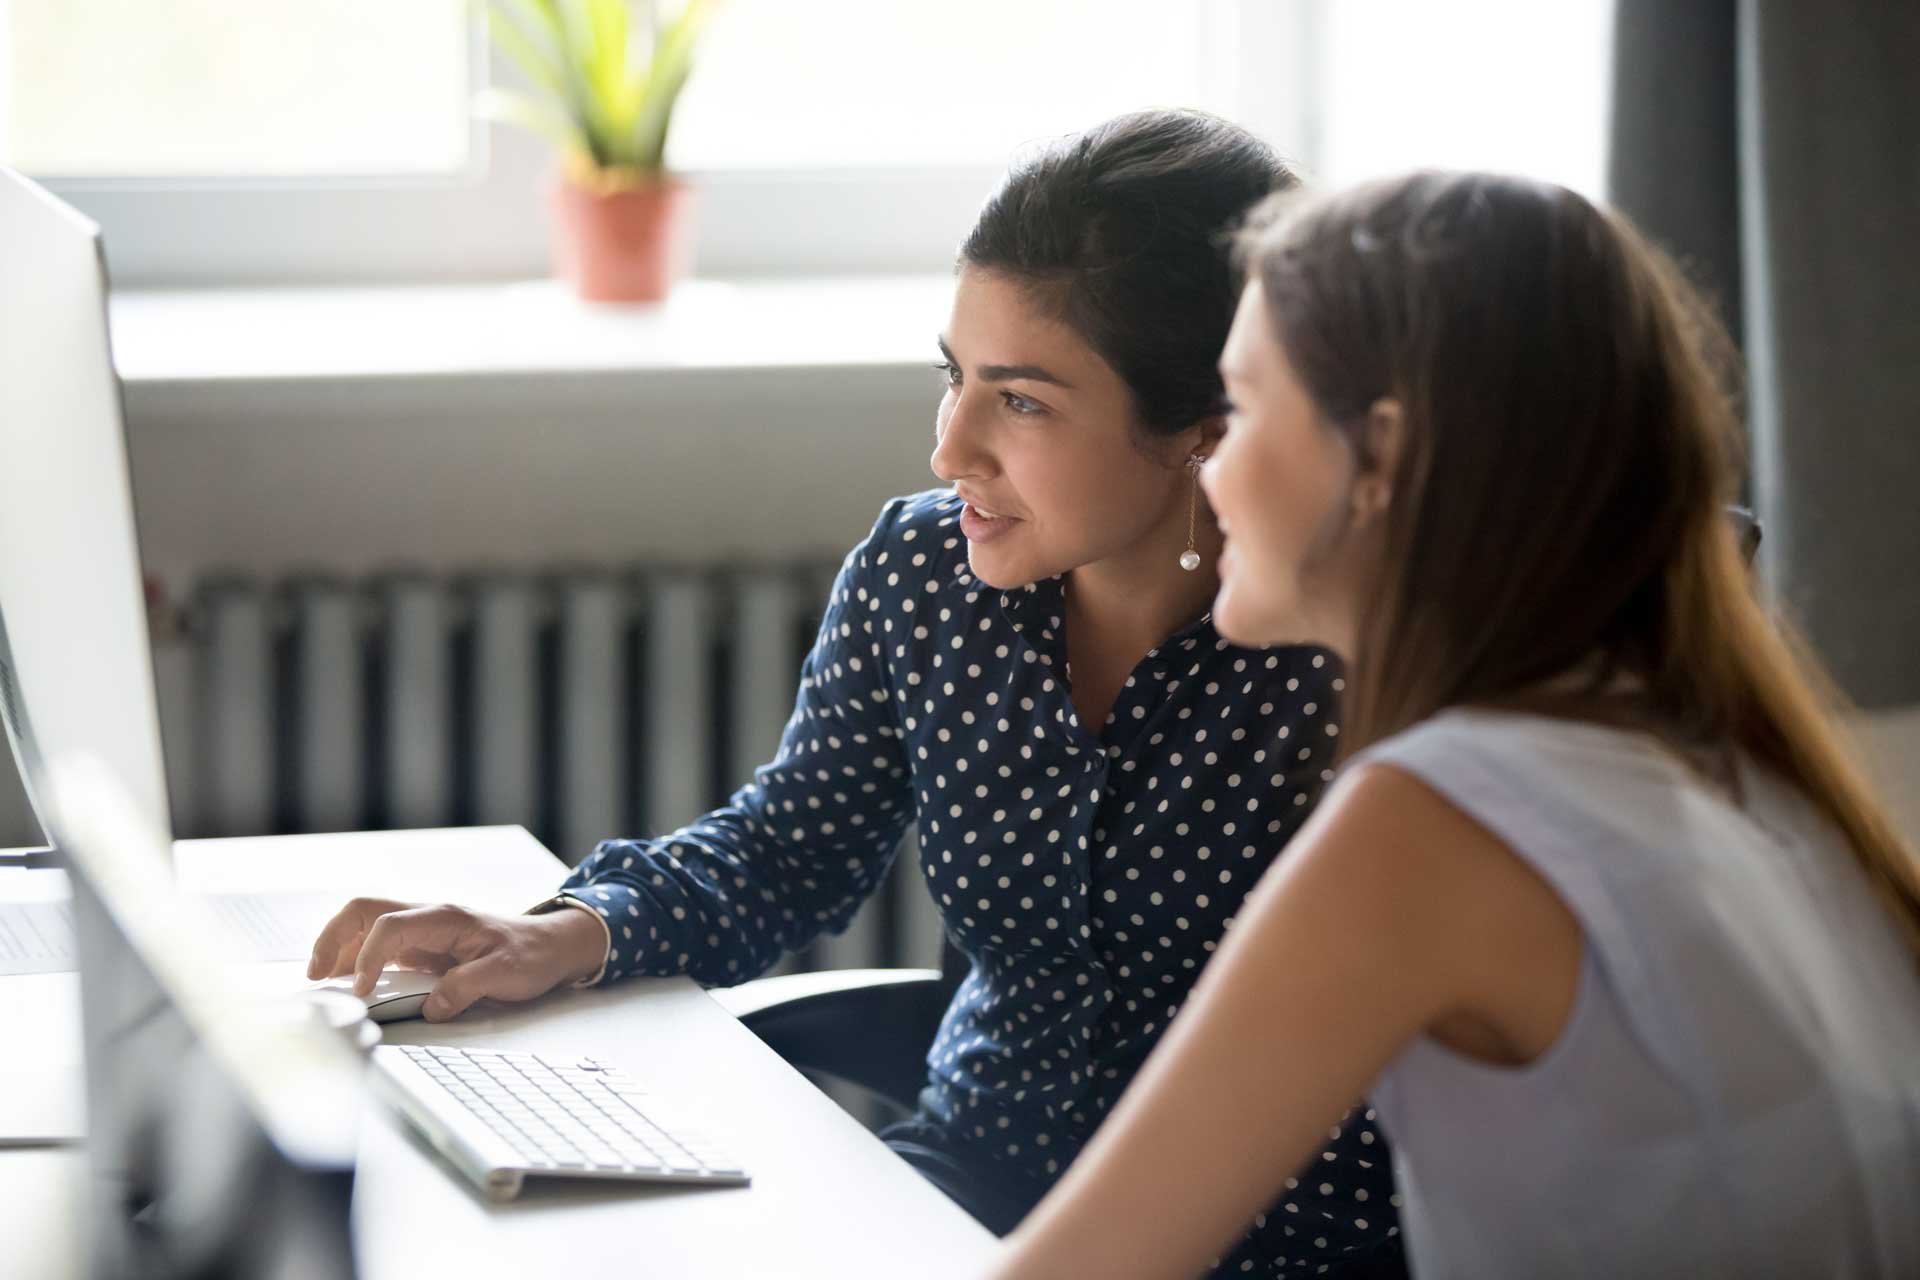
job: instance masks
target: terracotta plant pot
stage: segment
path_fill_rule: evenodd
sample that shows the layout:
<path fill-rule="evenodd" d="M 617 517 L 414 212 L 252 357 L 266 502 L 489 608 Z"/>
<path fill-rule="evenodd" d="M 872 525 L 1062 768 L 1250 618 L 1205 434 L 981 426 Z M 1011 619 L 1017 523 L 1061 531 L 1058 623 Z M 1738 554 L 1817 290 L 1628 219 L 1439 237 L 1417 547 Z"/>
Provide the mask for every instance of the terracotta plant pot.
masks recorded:
<path fill-rule="evenodd" d="M 686 275 L 692 260 L 694 190 L 690 185 L 672 178 L 632 186 L 588 185 L 563 172 L 555 176 L 550 192 L 555 271 L 585 300 L 612 302 L 657 302 L 666 298 L 675 282 Z"/>

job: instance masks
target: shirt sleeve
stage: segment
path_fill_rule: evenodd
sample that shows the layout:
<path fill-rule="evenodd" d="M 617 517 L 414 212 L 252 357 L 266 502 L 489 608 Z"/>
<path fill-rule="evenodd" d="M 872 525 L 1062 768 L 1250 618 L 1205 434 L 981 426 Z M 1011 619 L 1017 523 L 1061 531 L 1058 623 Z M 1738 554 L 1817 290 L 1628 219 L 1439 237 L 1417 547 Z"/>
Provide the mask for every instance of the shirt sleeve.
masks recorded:
<path fill-rule="evenodd" d="M 913 811 L 910 776 L 875 622 L 879 602 L 870 587 L 873 573 L 901 504 L 887 506 L 867 539 L 849 553 L 835 581 L 817 638 L 802 667 L 796 702 L 775 758 L 723 806 L 664 838 L 604 840 L 565 881 L 560 892 L 594 910 L 608 924 L 609 944 L 601 978 L 687 975 L 710 985 L 730 985 L 752 978 L 822 934 L 844 930 L 865 898 L 881 883 Z"/>

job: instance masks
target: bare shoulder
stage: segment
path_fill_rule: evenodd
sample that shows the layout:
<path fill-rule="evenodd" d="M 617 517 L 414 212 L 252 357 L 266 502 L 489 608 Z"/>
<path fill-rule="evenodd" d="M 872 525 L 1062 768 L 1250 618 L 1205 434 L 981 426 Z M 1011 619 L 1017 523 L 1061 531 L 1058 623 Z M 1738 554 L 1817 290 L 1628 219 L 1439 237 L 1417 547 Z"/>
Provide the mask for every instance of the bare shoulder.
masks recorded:
<path fill-rule="evenodd" d="M 1394 965 L 1409 967 L 1439 986 L 1447 1023 L 1462 1034 L 1441 1037 L 1484 1056 L 1523 1060 L 1551 1042 L 1573 1000 L 1584 936 L 1576 917 L 1550 883 L 1519 852 L 1415 775 L 1390 764 L 1369 764 L 1342 778 L 1288 852 L 1323 904 L 1371 927 Z"/>
<path fill-rule="evenodd" d="M 1395 896 L 1453 895 L 1464 890 L 1488 890 L 1539 878 L 1503 841 L 1416 776 L 1395 765 L 1367 764 L 1345 776 L 1332 788 L 1288 855 L 1337 864 L 1344 877 L 1395 889 Z"/>

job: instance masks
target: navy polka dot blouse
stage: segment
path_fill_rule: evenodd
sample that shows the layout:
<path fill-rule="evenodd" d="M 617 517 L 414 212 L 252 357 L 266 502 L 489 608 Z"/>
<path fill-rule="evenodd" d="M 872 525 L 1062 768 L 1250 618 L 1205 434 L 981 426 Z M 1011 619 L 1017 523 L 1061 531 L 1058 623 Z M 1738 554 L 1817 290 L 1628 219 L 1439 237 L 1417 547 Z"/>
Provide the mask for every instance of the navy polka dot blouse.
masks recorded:
<path fill-rule="evenodd" d="M 741 983 L 825 932 L 841 931 L 882 879 L 907 824 L 917 821 L 926 880 L 952 940 L 972 963 L 929 1053 L 922 1114 L 1016 1193 L 1037 1201 L 1086 1141 L 1166 1029 L 1247 893 L 1303 819 L 1330 773 L 1339 681 L 1330 658 L 1313 648 L 1238 649 L 1200 620 L 1151 650 L 1126 682 L 1104 726 L 1082 725 L 1069 694 L 1060 579 L 1002 592 L 972 578 L 951 490 L 892 501 L 840 571 L 777 756 L 723 808 L 662 839 L 604 841 L 566 882 L 563 892 L 599 913 L 610 929 L 606 976 L 687 974 L 712 985 Z M 1354 1110 L 1331 1134 L 1325 1151 L 1217 1269 L 1224 1275 L 1318 1270 L 1397 1234 L 1387 1153 L 1367 1110 Z"/>

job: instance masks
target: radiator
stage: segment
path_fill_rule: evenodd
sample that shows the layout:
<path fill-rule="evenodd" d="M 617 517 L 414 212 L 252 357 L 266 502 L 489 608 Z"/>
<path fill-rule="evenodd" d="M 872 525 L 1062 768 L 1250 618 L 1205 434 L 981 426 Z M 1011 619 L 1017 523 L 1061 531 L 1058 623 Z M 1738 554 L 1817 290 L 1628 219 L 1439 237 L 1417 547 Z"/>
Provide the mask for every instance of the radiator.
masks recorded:
<path fill-rule="evenodd" d="M 222 577 L 200 584 L 172 626 L 156 620 L 156 670 L 177 832 L 184 837 L 518 823 L 572 864 L 606 836 L 664 834 L 720 803 L 775 751 L 832 577 L 833 565 L 715 570 L 576 570 L 546 574 L 391 574 L 356 582 L 308 576 L 267 583 Z M 847 930 L 782 965 L 788 969 L 940 965 L 944 939 L 909 836 L 887 883 Z"/>

